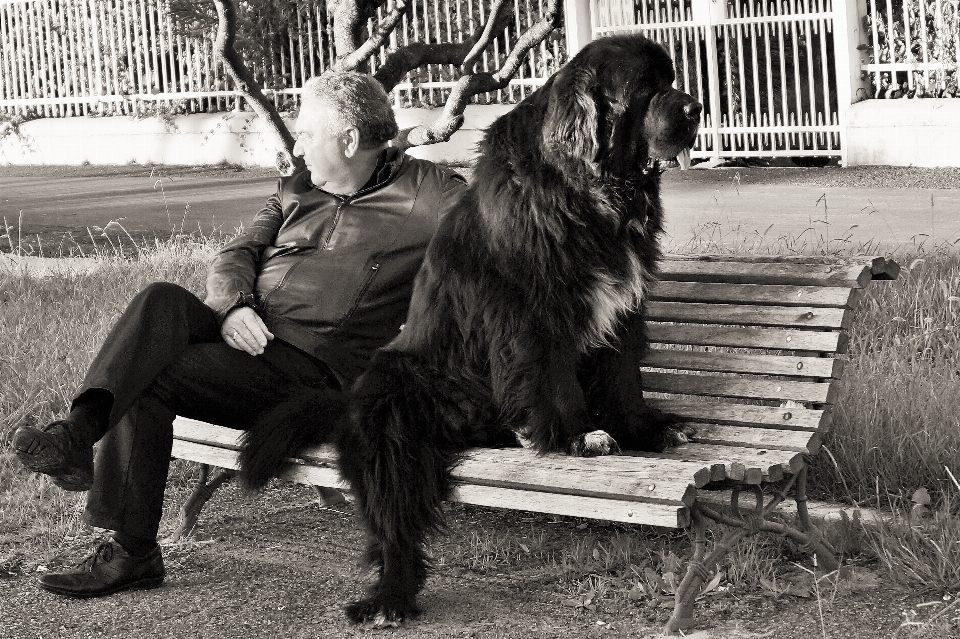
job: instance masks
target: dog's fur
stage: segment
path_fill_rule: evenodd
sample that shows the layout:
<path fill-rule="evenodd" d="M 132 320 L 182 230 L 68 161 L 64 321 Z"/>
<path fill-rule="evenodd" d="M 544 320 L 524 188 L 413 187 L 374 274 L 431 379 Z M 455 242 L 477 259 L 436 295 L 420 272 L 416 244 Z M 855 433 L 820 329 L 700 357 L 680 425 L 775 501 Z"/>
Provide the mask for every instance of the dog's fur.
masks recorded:
<path fill-rule="evenodd" d="M 427 532 L 442 526 L 441 503 L 452 490 L 451 472 L 468 446 L 514 446 L 519 432 L 540 452 L 563 451 L 579 455 L 608 454 L 623 448 L 658 451 L 684 438 L 673 419 L 643 404 L 638 361 L 645 342 L 640 305 L 656 271 L 662 220 L 658 171 L 648 165 L 653 158 L 671 158 L 692 145 L 702 107 L 689 96 L 671 88 L 674 77 L 672 61 L 660 46 L 639 36 L 620 36 L 592 42 L 540 89 L 488 128 L 470 188 L 458 211 L 443 219 L 418 275 L 407 321 L 400 335 L 378 353 L 354 389 L 351 411 L 352 426 L 341 430 L 338 444 L 342 473 L 351 484 L 370 537 L 366 560 L 379 570 L 379 579 L 366 598 L 347 607 L 352 620 L 390 626 L 417 611 L 415 599 L 427 576 L 428 562 L 422 546 Z"/>

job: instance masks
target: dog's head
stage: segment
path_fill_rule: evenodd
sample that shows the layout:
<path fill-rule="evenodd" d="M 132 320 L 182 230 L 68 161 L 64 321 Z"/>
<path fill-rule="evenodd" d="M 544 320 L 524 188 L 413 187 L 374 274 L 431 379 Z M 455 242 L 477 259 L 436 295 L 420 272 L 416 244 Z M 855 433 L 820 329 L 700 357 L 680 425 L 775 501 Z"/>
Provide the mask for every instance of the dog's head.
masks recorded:
<path fill-rule="evenodd" d="M 642 172 L 652 160 L 680 158 L 682 164 L 688 157 L 699 127 L 702 105 L 688 95 L 672 88 L 675 77 L 672 60 L 661 46 L 641 36 L 631 35 L 611 37 L 591 42 L 561 69 L 543 88 L 549 92 L 549 102 L 542 132 L 544 157 L 569 176 L 593 177 L 610 176 L 627 178 Z"/>

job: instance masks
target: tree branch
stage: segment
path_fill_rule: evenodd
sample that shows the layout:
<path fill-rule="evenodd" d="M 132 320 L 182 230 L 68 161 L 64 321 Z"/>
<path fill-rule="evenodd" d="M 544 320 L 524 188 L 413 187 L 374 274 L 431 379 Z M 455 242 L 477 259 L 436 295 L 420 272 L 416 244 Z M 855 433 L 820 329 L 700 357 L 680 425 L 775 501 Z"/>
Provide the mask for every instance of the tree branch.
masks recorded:
<path fill-rule="evenodd" d="M 447 64 L 469 69 L 496 34 L 504 29 L 512 16 L 512 5 L 506 0 L 494 0 L 488 19 L 480 33 L 474 39 L 458 43 L 414 43 L 401 47 L 390 53 L 374 75 L 387 91 L 392 90 L 407 73 L 422 66 L 433 64 Z"/>
<path fill-rule="evenodd" d="M 548 37 L 554 29 L 559 27 L 562 16 L 558 0 L 549 0 L 541 19 L 520 36 L 501 67 L 494 73 L 475 73 L 462 76 L 453 88 L 440 117 L 431 125 L 423 125 L 402 131 L 395 141 L 396 145 L 405 149 L 410 147 L 447 141 L 462 124 L 465 107 L 472 96 L 482 93 L 500 90 L 506 87 L 519 68 L 528 52 Z"/>
<path fill-rule="evenodd" d="M 234 82 L 238 90 L 248 101 L 256 112 L 267 124 L 269 129 L 276 137 L 281 147 L 277 154 L 277 168 L 283 174 L 287 175 L 304 168 L 303 161 L 292 156 L 294 141 L 291 134 L 272 101 L 266 98 L 257 82 L 237 52 L 235 46 L 237 26 L 237 8 L 235 0 L 213 0 L 216 7 L 218 19 L 216 36 L 214 42 L 214 51 L 221 60 L 225 70 Z"/>
<path fill-rule="evenodd" d="M 408 11 L 407 0 L 398 0 L 393 10 L 377 25 L 376 32 L 361 45 L 351 52 L 339 57 L 333 67 L 334 71 L 353 71 L 364 61 L 373 55 L 386 42 L 390 35 L 400 24 L 404 14 Z"/>

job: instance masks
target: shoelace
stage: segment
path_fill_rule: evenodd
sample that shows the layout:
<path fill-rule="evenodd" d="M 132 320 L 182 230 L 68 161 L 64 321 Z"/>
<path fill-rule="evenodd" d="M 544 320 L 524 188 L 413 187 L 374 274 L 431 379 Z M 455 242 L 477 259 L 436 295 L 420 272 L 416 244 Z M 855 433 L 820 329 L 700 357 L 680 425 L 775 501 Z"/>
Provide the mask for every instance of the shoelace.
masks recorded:
<path fill-rule="evenodd" d="M 112 560 L 114 552 L 113 545 L 107 541 L 98 545 L 93 553 L 77 564 L 77 567 L 85 568 L 87 572 L 91 572 L 93 568 L 98 562 L 99 559 L 104 563 L 108 563 Z"/>

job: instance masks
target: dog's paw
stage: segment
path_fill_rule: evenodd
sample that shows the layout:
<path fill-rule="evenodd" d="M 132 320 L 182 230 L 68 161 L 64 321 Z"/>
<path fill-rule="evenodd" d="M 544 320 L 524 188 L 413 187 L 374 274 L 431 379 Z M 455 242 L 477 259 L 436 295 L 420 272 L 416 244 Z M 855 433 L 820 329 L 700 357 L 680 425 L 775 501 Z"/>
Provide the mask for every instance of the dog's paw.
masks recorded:
<path fill-rule="evenodd" d="M 408 617 L 416 616 L 416 609 L 404 610 L 399 606 L 393 606 L 384 602 L 379 602 L 374 599 L 365 599 L 348 604 L 345 609 L 347 616 L 353 623 L 361 624 L 370 629 L 398 628 Z"/>
<path fill-rule="evenodd" d="M 696 434 L 697 430 L 691 423 L 685 422 L 674 422 L 664 430 L 664 442 L 667 447 L 674 447 L 689 443 L 691 438 Z"/>
<path fill-rule="evenodd" d="M 617 454 L 621 452 L 620 447 L 616 440 L 605 431 L 601 430 L 597 430 L 585 433 L 574 438 L 570 444 L 568 453 L 572 456 L 588 457 Z"/>

